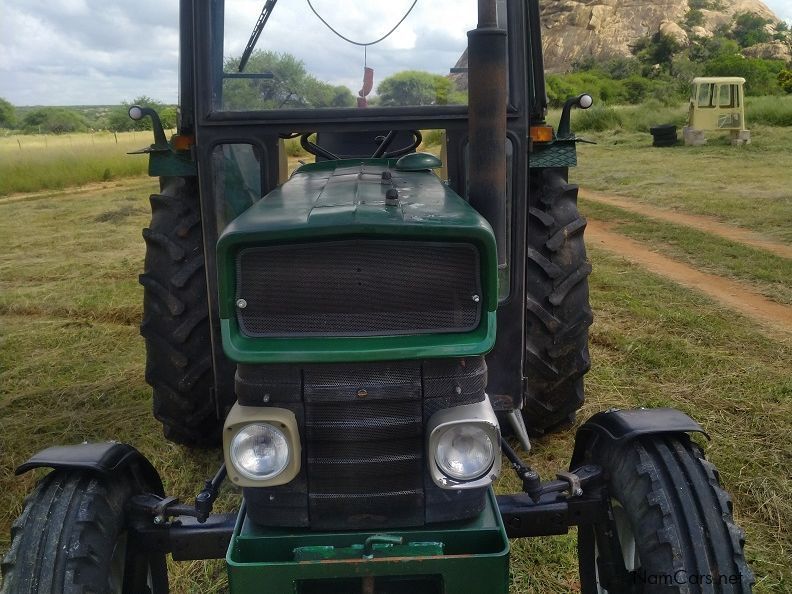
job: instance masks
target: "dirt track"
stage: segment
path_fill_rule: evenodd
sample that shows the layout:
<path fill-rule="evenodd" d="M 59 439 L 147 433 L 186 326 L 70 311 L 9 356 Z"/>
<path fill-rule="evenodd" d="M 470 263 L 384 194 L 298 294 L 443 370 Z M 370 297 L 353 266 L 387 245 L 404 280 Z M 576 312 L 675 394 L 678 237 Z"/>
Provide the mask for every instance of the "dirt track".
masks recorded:
<path fill-rule="evenodd" d="M 792 259 L 792 246 L 764 237 L 759 234 L 749 230 L 725 224 L 707 216 L 687 214 L 659 208 L 622 197 L 586 190 L 581 190 L 581 197 L 586 200 L 617 207 L 630 212 L 644 216 L 694 228 L 732 241 L 767 251 L 781 257 Z"/>
<path fill-rule="evenodd" d="M 617 254 L 649 271 L 667 278 L 683 286 L 702 292 L 727 307 L 760 321 L 770 329 L 792 333 L 792 307 L 772 302 L 740 283 L 711 274 L 702 272 L 650 250 L 638 242 L 612 231 L 607 223 L 589 219 L 586 234 L 589 245 L 598 247 Z"/>

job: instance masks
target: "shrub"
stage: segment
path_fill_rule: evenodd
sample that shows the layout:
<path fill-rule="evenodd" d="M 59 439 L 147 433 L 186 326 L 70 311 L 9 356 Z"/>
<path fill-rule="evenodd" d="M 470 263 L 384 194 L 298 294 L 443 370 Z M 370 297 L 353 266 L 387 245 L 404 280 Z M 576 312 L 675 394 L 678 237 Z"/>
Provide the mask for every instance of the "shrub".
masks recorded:
<path fill-rule="evenodd" d="M 577 112 L 573 128 L 576 131 L 589 131 L 600 132 L 622 127 L 622 118 L 619 112 L 615 108 L 599 105 L 584 111 Z"/>
<path fill-rule="evenodd" d="M 785 69 L 780 72 L 777 77 L 778 84 L 783 91 L 787 93 L 792 93 L 792 70 Z"/>
<path fill-rule="evenodd" d="M 46 133 L 57 134 L 86 131 L 87 127 L 85 119 L 78 113 L 70 109 L 53 107 L 46 107 L 33 110 L 26 115 L 22 122 L 23 129 L 29 133 Z"/>
<path fill-rule="evenodd" d="M 780 72 L 784 70 L 785 66 L 784 62 L 776 60 L 755 59 L 749 59 L 737 55 L 733 56 L 722 56 L 705 64 L 705 75 L 710 76 L 738 76 L 746 79 L 746 94 L 755 96 L 779 94 L 781 90 L 779 85 L 778 76 Z"/>

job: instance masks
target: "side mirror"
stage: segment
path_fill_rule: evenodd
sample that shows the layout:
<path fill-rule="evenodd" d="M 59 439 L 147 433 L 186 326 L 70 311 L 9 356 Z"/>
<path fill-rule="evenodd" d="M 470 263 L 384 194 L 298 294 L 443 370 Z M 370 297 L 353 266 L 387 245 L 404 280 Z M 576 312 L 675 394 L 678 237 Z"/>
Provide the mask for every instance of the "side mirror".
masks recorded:
<path fill-rule="evenodd" d="M 574 107 L 582 109 L 589 109 L 594 103 L 593 97 L 589 94 L 585 93 L 578 96 L 573 97 L 567 100 L 564 105 L 557 133 L 557 138 L 562 139 L 567 139 L 572 136 L 571 127 L 571 112 Z"/>
<path fill-rule="evenodd" d="M 129 108 L 128 113 L 129 117 L 136 122 L 147 116 L 151 117 L 155 143 L 154 145 L 161 148 L 168 148 L 168 142 L 160 119 L 156 111 L 150 108 L 134 105 Z"/>

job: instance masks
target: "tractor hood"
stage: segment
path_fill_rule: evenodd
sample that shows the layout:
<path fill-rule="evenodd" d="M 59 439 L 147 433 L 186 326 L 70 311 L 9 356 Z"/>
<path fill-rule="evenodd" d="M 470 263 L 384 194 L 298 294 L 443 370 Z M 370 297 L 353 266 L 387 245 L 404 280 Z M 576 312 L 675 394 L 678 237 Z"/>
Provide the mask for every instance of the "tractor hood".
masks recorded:
<path fill-rule="evenodd" d="M 224 231 L 217 244 L 219 306 L 225 352 L 237 362 L 312 361 L 327 360 L 331 353 L 340 360 L 379 360 L 412 358 L 418 356 L 465 356 L 488 351 L 494 339 L 494 317 L 497 306 L 497 251 L 494 234 L 487 221 L 429 170 L 400 171 L 395 160 L 354 160 L 327 161 L 302 167 L 286 182 L 238 216 Z M 402 285 L 406 294 L 411 288 L 432 286 L 432 279 L 446 278 L 448 270 L 437 254 L 444 249 L 464 249 L 470 245 L 478 290 L 470 292 L 480 303 L 482 315 L 480 325 L 472 328 L 435 332 L 427 328 L 401 329 L 398 335 L 359 336 L 354 334 L 330 337 L 303 336 L 273 337 L 244 332 L 241 325 L 253 309 L 247 306 L 249 291 L 276 291 L 272 272 L 244 273 L 244 255 L 256 250 L 263 262 L 312 249 L 316 254 L 296 265 L 304 272 L 322 261 L 321 274 L 328 274 L 326 287 L 352 282 L 348 268 L 357 256 L 382 258 L 383 268 L 376 274 L 386 275 L 374 285 L 369 277 L 358 290 L 357 283 L 338 293 L 339 303 L 361 298 L 366 286 L 386 286 L 393 275 L 386 266 L 396 266 L 408 284 L 392 286 L 386 293 L 398 302 Z M 255 274 L 256 289 L 244 289 L 245 279 L 254 279 L 248 274 Z M 293 288 L 295 301 L 305 282 L 299 281 Z M 428 294 L 419 300 L 425 304 L 435 300 Z M 463 287 L 460 280 L 453 287 Z M 381 301 L 373 296 L 368 301 Z"/>
<path fill-rule="evenodd" d="M 441 182 L 437 176 L 429 170 L 415 171 L 398 171 L 393 160 L 342 160 L 306 165 L 297 170 L 288 182 L 270 193 L 231 223 L 219 242 L 232 241 L 241 234 L 249 240 L 252 233 L 257 241 L 268 241 L 296 233 L 302 237 L 323 235 L 329 230 L 332 234 L 380 232 L 383 227 L 402 227 L 412 229 L 424 226 L 476 230 L 483 236 L 493 234 L 488 223 L 462 199 Z M 393 201 L 386 200 L 389 192 L 398 194 Z"/>

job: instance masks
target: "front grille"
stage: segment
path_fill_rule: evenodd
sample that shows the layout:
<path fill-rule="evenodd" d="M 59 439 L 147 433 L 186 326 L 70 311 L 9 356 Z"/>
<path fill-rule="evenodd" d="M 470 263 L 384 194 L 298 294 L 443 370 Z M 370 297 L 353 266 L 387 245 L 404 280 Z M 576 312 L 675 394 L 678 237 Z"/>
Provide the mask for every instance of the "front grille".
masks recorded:
<path fill-rule="evenodd" d="M 322 529 L 336 527 L 339 517 L 345 517 L 348 528 L 387 527 L 393 514 L 406 524 L 421 524 L 423 520 L 423 418 L 420 367 L 410 362 L 399 362 L 383 365 L 348 365 L 320 366 L 304 369 L 305 434 L 308 445 L 307 472 L 309 479 L 309 512 L 312 527 Z"/>
<path fill-rule="evenodd" d="M 248 248 L 241 251 L 237 258 L 237 301 L 244 300 L 247 306 L 237 309 L 237 318 L 242 333 L 251 337 L 347 336 L 376 336 L 468 332 L 478 327 L 481 313 L 479 252 L 471 244 L 372 240 L 358 240 Z"/>
<path fill-rule="evenodd" d="M 439 409 L 482 401 L 486 384 L 486 367 L 483 356 L 462 359 L 295 366 L 239 365 L 236 379 L 238 401 L 245 406 L 280 406 L 294 410 L 298 418 L 303 448 L 303 462 L 300 474 L 293 484 L 273 488 L 245 489 L 248 514 L 258 524 L 274 526 L 308 526 L 319 530 L 389 528 L 413 526 L 472 517 L 482 509 L 485 490 L 454 492 L 443 491 L 432 482 L 426 467 L 424 447 L 426 422 Z"/>

